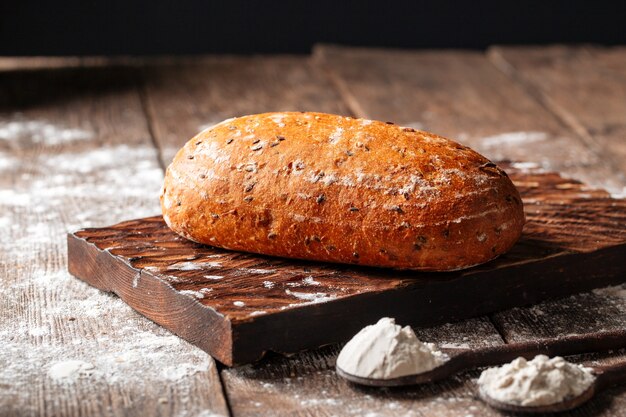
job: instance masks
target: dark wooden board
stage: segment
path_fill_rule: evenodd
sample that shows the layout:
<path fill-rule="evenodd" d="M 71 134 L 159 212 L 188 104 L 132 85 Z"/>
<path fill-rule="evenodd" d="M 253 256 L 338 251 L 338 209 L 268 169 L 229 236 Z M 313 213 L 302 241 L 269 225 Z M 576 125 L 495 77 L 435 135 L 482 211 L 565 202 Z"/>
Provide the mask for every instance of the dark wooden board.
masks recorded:
<path fill-rule="evenodd" d="M 225 364 L 232 365 L 256 361 L 267 351 L 289 353 L 347 339 L 361 327 L 386 315 L 396 317 L 401 323 L 422 326 L 470 317 L 621 282 L 626 278 L 626 200 L 612 199 L 605 193 L 551 173 L 523 172 L 507 167 L 524 198 L 528 221 L 523 237 L 509 253 L 485 265 L 453 273 L 420 273 L 296 261 L 228 251 L 192 243 L 171 232 L 160 217 L 137 219 L 106 228 L 84 229 L 68 236 L 69 269 L 72 274 L 105 291 L 113 291 L 136 310 L 205 350 Z"/>

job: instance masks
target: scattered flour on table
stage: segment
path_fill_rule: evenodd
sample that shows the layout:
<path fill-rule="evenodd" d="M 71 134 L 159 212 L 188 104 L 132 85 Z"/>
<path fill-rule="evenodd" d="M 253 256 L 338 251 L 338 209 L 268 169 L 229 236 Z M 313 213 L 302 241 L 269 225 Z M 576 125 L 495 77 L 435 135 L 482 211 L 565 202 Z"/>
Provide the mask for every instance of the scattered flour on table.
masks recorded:
<path fill-rule="evenodd" d="M 19 166 L 20 160 L 7 153 L 1 152 L 0 153 L 0 172 L 4 171 L 8 171 L 16 168 Z"/>
<path fill-rule="evenodd" d="M 164 368 L 161 374 L 165 380 L 172 381 L 179 381 L 183 379 L 187 378 L 200 370 L 197 365 L 188 363 L 184 363 L 178 365 L 168 366 Z M 207 367 L 205 370 L 209 368 Z"/>
<path fill-rule="evenodd" d="M 596 379 L 588 368 L 568 362 L 561 357 L 548 358 L 544 355 L 538 355 L 530 361 L 520 357 L 508 364 L 483 371 L 478 381 L 481 392 L 491 398 L 504 403 L 525 406 L 537 406 L 555 404 L 568 398 L 577 396 L 584 392 Z"/>
<path fill-rule="evenodd" d="M 541 165 L 535 162 L 512 162 L 511 165 L 512 167 L 521 171 L 525 173 L 541 171 Z"/>
<path fill-rule="evenodd" d="M 531 131 L 516 131 L 512 132 L 508 132 L 482 138 L 481 145 L 486 147 L 495 146 L 499 146 L 503 144 L 513 144 L 517 145 L 520 144 L 525 145 L 529 143 L 539 142 L 545 140 L 549 137 L 545 132 Z"/>
<path fill-rule="evenodd" d="M 56 380 L 63 380 L 65 381 L 74 380 L 78 378 L 90 376 L 95 368 L 93 364 L 80 360 L 66 360 L 64 361 L 55 362 L 48 370 L 48 376 Z"/>
<path fill-rule="evenodd" d="M 16 179 L 10 188 L 0 188 L 0 202 L 9 209 L 0 215 L 3 232 L 0 236 L 0 245 L 6 246 L 5 250 L 25 259 L 35 257 L 46 247 L 56 247 L 56 252 L 66 245 L 65 234 L 80 228 L 111 224 L 125 219 L 142 217 L 159 213 L 158 196 L 162 180 L 162 173 L 158 165 L 155 151 L 151 147 L 119 145 L 79 152 L 71 152 L 55 155 L 37 155 L 19 162 L 26 173 Z M 5 155 L 0 150 L 0 160 Z M 19 227 L 26 224 L 26 228 Z"/>
<path fill-rule="evenodd" d="M 203 410 L 194 416 L 197 417 L 224 417 L 226 416 L 222 414 L 218 414 L 210 410 Z"/>
<path fill-rule="evenodd" d="M 159 210 L 158 197 L 163 178 L 154 148 L 145 146 L 111 145 L 85 151 L 72 151 L 54 155 L 33 154 L 18 161 L 22 175 L 12 175 L 11 188 L 0 188 L 0 204 L 7 209 L 0 215 L 0 249 L 4 254 L 6 273 L 0 291 L 0 386 L 4 388 L 1 397 L 16 399 L 12 407 L 28 413 L 36 413 L 37 388 L 50 380 L 79 385 L 99 386 L 110 385 L 114 391 L 124 386 L 133 395 L 140 395 L 150 387 L 162 387 L 164 395 L 168 392 L 168 381 L 176 381 L 177 389 L 189 391 L 201 376 L 195 377 L 196 373 L 206 373 L 213 365 L 212 359 L 204 352 L 140 316 L 116 296 L 102 292 L 71 276 L 67 271 L 67 252 L 66 233 L 84 227 L 109 225 L 123 220 L 157 214 Z M 17 165 L 0 150 L 1 169 Z M 0 409 L 7 404 L 1 399 Z M 64 141 L 72 136 L 65 133 Z"/>
<path fill-rule="evenodd" d="M 6 122 L 0 122 L 0 140 L 11 141 L 29 140 L 33 143 L 49 145 L 51 146 L 74 141 L 89 139 L 93 137 L 93 133 L 87 130 L 72 128 L 68 128 L 41 120 L 18 119 Z"/>
<path fill-rule="evenodd" d="M 337 359 L 337 366 L 347 373 L 364 378 L 391 379 L 403 376 L 427 372 L 443 364 L 449 359 L 447 355 L 438 350 L 434 344 L 419 341 L 414 332 L 409 326 L 402 327 L 395 324 L 395 319 L 386 317 L 379 320 L 376 324 L 365 327 L 344 346 Z"/>
<path fill-rule="evenodd" d="M 450 342 L 446 342 L 444 343 L 440 343 L 437 345 L 441 348 L 450 349 L 470 349 L 470 347 L 469 343 L 462 343 Z"/>
<path fill-rule="evenodd" d="M 30 327 L 28 330 L 28 334 L 35 337 L 42 336 L 49 334 L 49 329 L 43 326 L 42 326 L 40 327 Z"/>
<path fill-rule="evenodd" d="M 604 296 L 621 298 L 626 300 L 626 284 L 621 284 L 619 285 L 606 287 L 592 290 L 593 293 L 600 296 Z"/>

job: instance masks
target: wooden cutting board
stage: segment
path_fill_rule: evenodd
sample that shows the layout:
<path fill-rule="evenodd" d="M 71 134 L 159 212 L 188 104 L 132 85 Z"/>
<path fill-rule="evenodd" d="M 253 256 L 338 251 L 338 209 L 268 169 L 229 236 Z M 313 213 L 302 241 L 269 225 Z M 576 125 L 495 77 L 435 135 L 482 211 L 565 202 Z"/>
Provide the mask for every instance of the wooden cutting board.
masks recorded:
<path fill-rule="evenodd" d="M 527 218 L 523 236 L 509 253 L 489 263 L 463 271 L 448 273 L 409 272 L 292 260 L 222 250 L 187 241 L 170 231 L 160 216 L 127 221 L 109 227 L 84 229 L 68 235 L 69 272 L 103 291 L 114 292 L 137 311 L 206 351 L 228 366 L 256 361 L 267 351 L 290 353 L 348 339 L 362 327 L 384 316 L 396 317 L 399 323 L 424 326 L 476 316 L 626 281 L 626 199 L 611 199 L 605 191 L 591 189 L 579 182 L 562 178 L 559 174 L 517 169 L 525 164 L 512 164 L 504 166 L 522 194 Z"/>

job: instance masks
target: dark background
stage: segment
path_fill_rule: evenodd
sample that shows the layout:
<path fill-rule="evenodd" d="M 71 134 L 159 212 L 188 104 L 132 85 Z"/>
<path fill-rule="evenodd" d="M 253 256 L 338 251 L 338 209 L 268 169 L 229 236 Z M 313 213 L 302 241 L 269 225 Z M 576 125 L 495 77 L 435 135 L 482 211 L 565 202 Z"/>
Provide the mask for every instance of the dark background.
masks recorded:
<path fill-rule="evenodd" d="M 484 48 L 492 44 L 597 43 L 609 45 L 626 43 L 626 2 L 622 1 L 456 1 L 450 0 L 428 1 L 246 1 L 240 0 L 228 1 L 72 0 L 45 1 L 17 0 L 0 0 L 0 55 L 127 55 L 225 53 L 308 53 L 314 43 L 320 42 L 353 45 L 418 48 Z"/>

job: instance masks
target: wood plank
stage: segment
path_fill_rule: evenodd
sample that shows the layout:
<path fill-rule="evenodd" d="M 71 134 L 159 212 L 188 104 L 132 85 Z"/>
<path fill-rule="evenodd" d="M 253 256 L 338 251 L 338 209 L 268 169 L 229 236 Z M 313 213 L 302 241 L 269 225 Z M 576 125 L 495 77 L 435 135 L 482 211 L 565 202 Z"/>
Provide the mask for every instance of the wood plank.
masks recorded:
<path fill-rule="evenodd" d="M 393 416 L 397 415 L 424 416 L 434 415 L 453 416 L 479 415 L 494 416 L 502 415 L 477 400 L 476 378 L 480 375 L 480 370 L 465 372 L 441 382 L 402 388 L 379 389 L 354 385 L 337 378 L 333 368 L 341 345 L 318 349 L 314 355 L 297 355 L 289 359 L 274 356 L 261 364 L 223 370 L 221 374 L 225 384 L 229 387 L 229 397 L 235 415 L 249 416 L 258 415 L 258 410 L 269 407 L 279 416 L 288 415 L 302 416 L 319 415 L 362 415 Z M 616 387 L 598 395 L 588 403 L 573 411 L 559 414 L 565 416 L 624 416 L 626 397 L 624 388 Z M 587 365 L 608 364 L 626 361 L 626 354 L 622 351 L 617 354 L 589 354 L 567 358 L 573 361 Z M 469 321 L 456 324 L 448 330 L 460 333 L 473 341 L 477 339 L 471 335 L 472 327 L 478 323 Z M 417 336 L 423 340 L 433 340 L 419 331 Z"/>
<path fill-rule="evenodd" d="M 562 335 L 588 333 L 599 333 L 605 331 L 623 329 L 626 325 L 626 287 L 618 286 L 597 289 L 591 292 L 574 295 L 564 299 L 540 303 L 532 307 L 512 309 L 493 315 L 494 320 L 508 342 L 518 342 L 548 338 L 554 338 Z"/>
<path fill-rule="evenodd" d="M 334 371 L 335 362 L 342 345 L 333 345 L 287 358 L 273 354 L 258 364 L 226 369 L 221 372 L 233 414 L 237 416 L 259 416 L 259 410 L 272 410 L 272 416 L 362 416 L 366 415 L 387 416 L 414 416 L 437 415 L 448 416 L 467 415 L 496 416 L 500 415 L 476 399 L 477 393 L 472 379 L 480 374 L 476 371 L 464 373 L 439 383 L 404 388 L 382 389 L 359 387 L 339 378 Z M 471 347 L 498 345 L 502 343 L 499 335 L 491 333 L 492 327 L 487 318 L 469 320 L 432 328 L 416 329 L 420 340 L 436 341 L 444 345 Z"/>
<path fill-rule="evenodd" d="M 317 111 L 340 114 L 349 114 L 348 110 L 325 76 L 314 68 L 307 57 L 278 56 L 274 57 L 210 57 L 200 58 L 191 63 L 187 60 L 148 66 L 144 68 L 146 102 L 154 134 L 161 149 L 164 167 L 168 165 L 179 148 L 198 132 L 227 118 L 271 111 Z"/>
<path fill-rule="evenodd" d="M 607 287 L 557 300 L 543 302 L 531 307 L 517 308 L 494 314 L 492 319 L 508 343 L 561 338 L 566 335 L 579 334 L 599 335 L 610 330 L 623 330 L 626 326 L 626 285 Z M 622 387 L 615 387 L 603 393 L 580 410 L 576 410 L 572 415 L 579 416 L 604 415 L 617 416 L 626 416 L 626 390 Z M 569 359 L 577 363 L 604 365 L 626 360 L 626 353 L 622 350 L 612 352 L 574 356 Z"/>
<path fill-rule="evenodd" d="M 440 273 L 390 270 L 289 260 L 223 250 L 194 243 L 179 236 L 169 229 L 160 216 L 124 222 L 113 226 L 81 230 L 69 236 L 69 264 L 72 274 L 106 291 L 114 291 L 133 308 L 202 348 L 227 365 L 256 361 L 265 351 L 292 352 L 344 340 L 360 328 L 382 316 L 391 316 L 412 326 L 423 326 L 461 319 L 624 281 L 626 277 L 626 227 L 626 200 L 610 199 L 607 194 L 552 174 L 520 172 L 511 167 L 510 174 L 524 201 L 527 223 L 520 241 L 509 252 L 492 262 L 463 271 Z M 349 322 L 337 321 L 349 310 L 354 317 Z M 281 328 L 281 334 L 267 334 L 267 328 Z"/>
<path fill-rule="evenodd" d="M 595 186 L 608 189 L 612 192 L 621 192 L 626 183 L 623 176 L 606 164 L 606 158 L 595 151 L 575 132 L 568 128 L 525 91 L 523 87 L 514 83 L 487 60 L 483 54 L 476 52 L 444 51 L 400 51 L 320 46 L 315 49 L 315 58 L 327 69 L 353 110 L 358 116 L 390 121 L 438 133 L 469 145 L 492 159 L 531 162 L 549 171 L 557 171 Z"/>
<path fill-rule="evenodd" d="M 135 313 L 116 297 L 107 295 L 71 277 L 67 271 L 65 233 L 78 227 L 111 223 L 130 216 L 142 216 L 159 212 L 157 196 L 162 177 L 141 104 L 134 70 L 126 68 L 80 69 L 9 71 L 0 74 L 0 200 L 2 204 L 0 246 L 0 415 L 113 416 L 228 414 L 214 361 L 203 352 Z"/>
<path fill-rule="evenodd" d="M 597 46 L 591 47 L 589 46 L 584 49 L 595 58 L 597 65 L 604 69 L 607 69 L 616 73 L 621 77 L 626 77 L 626 46 L 601 47 Z"/>
<path fill-rule="evenodd" d="M 601 157 L 605 164 L 621 174 L 621 178 L 626 178 L 626 104 L 626 53 L 623 49 L 605 52 L 601 49 L 576 47 L 558 45 L 550 47 L 494 47 L 489 50 L 488 55 L 492 62 L 513 79 L 521 83 L 551 111 L 573 130 Z M 617 191 L 623 194 L 626 188 Z"/>

